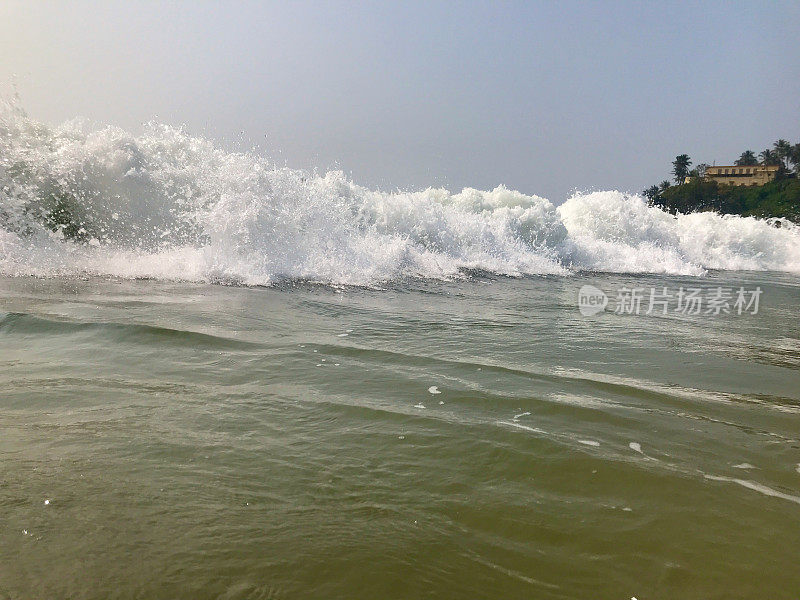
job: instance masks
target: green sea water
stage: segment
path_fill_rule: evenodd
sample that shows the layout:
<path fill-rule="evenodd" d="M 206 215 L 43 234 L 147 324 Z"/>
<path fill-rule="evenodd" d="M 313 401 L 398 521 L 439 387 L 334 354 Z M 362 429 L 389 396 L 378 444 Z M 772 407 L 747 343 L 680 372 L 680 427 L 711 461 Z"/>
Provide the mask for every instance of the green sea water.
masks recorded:
<path fill-rule="evenodd" d="M 409 280 L 374 289 L 293 284 L 271 287 L 238 287 L 101 278 L 0 278 L 0 599 L 540 598 L 545 599 L 797 599 L 800 591 L 800 282 L 796 275 L 716 271 L 703 278 L 585 274 L 514 279 L 476 274 L 456 282 Z M 758 314 L 579 314 L 577 292 L 586 283 L 610 293 L 624 287 L 743 286 L 763 290 Z"/>

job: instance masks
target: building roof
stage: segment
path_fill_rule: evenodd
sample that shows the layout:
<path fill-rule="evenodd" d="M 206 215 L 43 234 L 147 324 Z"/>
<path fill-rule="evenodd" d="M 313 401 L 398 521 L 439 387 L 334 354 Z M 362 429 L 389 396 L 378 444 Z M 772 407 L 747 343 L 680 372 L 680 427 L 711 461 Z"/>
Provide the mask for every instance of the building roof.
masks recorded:
<path fill-rule="evenodd" d="M 744 167 L 749 168 L 758 168 L 766 170 L 776 170 L 780 168 L 780 165 L 763 165 L 757 164 L 759 165 L 711 165 L 707 167 L 707 169 L 722 168 L 740 168 Z"/>

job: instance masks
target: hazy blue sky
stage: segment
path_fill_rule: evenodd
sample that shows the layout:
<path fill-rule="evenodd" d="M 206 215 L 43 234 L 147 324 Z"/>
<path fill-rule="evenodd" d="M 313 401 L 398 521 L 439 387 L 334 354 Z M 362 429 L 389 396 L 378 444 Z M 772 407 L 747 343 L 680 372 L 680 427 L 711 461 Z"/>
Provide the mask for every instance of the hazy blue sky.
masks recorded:
<path fill-rule="evenodd" d="M 696 161 L 729 163 L 746 147 L 759 151 L 781 136 L 800 142 L 800 2 L 609 3 L 295 2 L 276 3 L 16 2 L 0 2 L 0 89 L 8 90 L 14 74 L 25 109 L 35 118 L 54 123 L 78 115 L 136 130 L 148 119 L 180 125 L 234 148 L 256 144 L 282 164 L 305 168 L 342 168 L 358 182 L 387 189 L 442 185 L 457 190 L 464 186 L 490 188 L 500 183 L 561 202 L 573 188 L 639 190 L 666 177 L 673 157 L 684 150 Z"/>

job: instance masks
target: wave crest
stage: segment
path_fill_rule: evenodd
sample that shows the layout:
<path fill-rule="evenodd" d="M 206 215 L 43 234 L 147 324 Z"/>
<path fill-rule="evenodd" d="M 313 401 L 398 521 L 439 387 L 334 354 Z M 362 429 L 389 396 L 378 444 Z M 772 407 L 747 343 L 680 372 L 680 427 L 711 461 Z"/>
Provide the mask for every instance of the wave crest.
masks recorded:
<path fill-rule="evenodd" d="M 209 141 L 168 126 L 149 124 L 138 137 L 116 127 L 94 127 L 77 120 L 52 128 L 31 120 L 16 103 L 6 101 L 0 109 L 0 273 L 11 275 L 64 275 L 87 273 L 118 276 L 265 284 L 289 277 L 332 283 L 367 285 L 403 277 L 451 278 L 473 268 L 505 275 L 567 274 L 576 270 L 701 274 L 707 269 L 742 269 L 800 271 L 800 229 L 789 223 L 778 229 L 770 221 L 705 213 L 673 216 L 646 204 L 641 197 L 614 191 L 578 193 L 557 208 L 547 199 L 499 187 L 487 192 L 469 188 L 455 194 L 443 189 L 388 193 L 357 186 L 337 170 L 321 175 L 276 166 L 255 153 L 227 153 Z"/>

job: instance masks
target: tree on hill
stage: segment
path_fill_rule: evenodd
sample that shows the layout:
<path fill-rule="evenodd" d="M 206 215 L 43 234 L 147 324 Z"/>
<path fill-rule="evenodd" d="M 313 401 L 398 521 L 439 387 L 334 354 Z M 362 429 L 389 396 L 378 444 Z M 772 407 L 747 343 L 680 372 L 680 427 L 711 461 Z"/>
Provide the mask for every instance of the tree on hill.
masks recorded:
<path fill-rule="evenodd" d="M 671 187 L 671 183 L 667 180 L 663 180 L 658 186 L 660 191 L 662 192 L 667 189 Z"/>
<path fill-rule="evenodd" d="M 673 162 L 673 174 L 675 182 L 679 184 L 683 183 L 684 179 L 689 175 L 689 168 L 692 163 L 690 157 L 686 154 L 682 154 L 675 157 L 677 158 Z"/>
<path fill-rule="evenodd" d="M 736 160 L 734 164 L 738 166 L 753 166 L 758 164 L 757 158 L 755 154 L 752 150 L 746 150 L 740 155 L 739 159 Z"/>
<path fill-rule="evenodd" d="M 655 201 L 659 194 L 660 190 L 657 185 L 653 185 L 643 191 L 643 196 L 647 199 L 650 204 L 654 204 Z"/>
<path fill-rule="evenodd" d="M 695 168 L 690 171 L 689 176 L 697 178 L 704 178 L 706 174 L 707 169 L 710 165 L 706 163 L 699 163 Z"/>
<path fill-rule="evenodd" d="M 777 157 L 784 165 L 788 170 L 789 166 L 789 158 L 792 150 L 792 146 L 787 140 L 783 139 L 778 139 L 774 144 L 774 151 Z"/>
<path fill-rule="evenodd" d="M 781 162 L 774 150 L 766 149 L 760 153 L 759 156 L 762 165 L 767 166 L 777 166 L 781 164 Z"/>
<path fill-rule="evenodd" d="M 791 147 L 788 158 L 789 162 L 794 166 L 795 173 L 800 174 L 800 142 Z"/>

